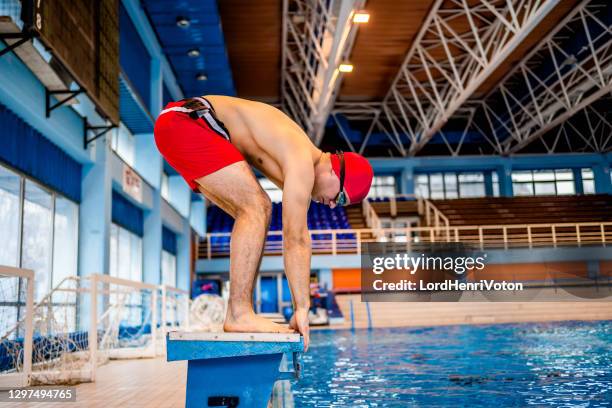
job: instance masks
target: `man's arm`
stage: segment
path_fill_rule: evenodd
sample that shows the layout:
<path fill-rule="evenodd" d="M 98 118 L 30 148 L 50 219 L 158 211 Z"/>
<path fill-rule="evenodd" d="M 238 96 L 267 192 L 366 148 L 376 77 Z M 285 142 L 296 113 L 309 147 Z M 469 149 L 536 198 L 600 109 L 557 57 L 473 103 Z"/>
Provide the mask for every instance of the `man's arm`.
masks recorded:
<path fill-rule="evenodd" d="M 307 226 L 307 214 L 310 203 L 314 179 L 314 171 L 311 158 L 305 154 L 299 153 L 287 165 L 284 173 L 282 211 L 284 262 L 285 270 L 291 290 L 295 312 L 291 322 L 292 327 L 298 329 L 305 339 L 305 346 L 307 350 L 309 341 L 308 312 L 310 305 L 310 293 L 309 289 L 310 277 L 311 241 Z"/>

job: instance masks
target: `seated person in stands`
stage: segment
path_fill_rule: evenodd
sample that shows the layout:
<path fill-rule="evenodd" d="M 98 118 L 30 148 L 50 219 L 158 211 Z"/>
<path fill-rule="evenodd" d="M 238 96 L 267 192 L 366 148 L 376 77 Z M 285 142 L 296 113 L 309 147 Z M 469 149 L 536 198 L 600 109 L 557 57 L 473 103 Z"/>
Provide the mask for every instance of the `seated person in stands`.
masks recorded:
<path fill-rule="evenodd" d="M 168 163 L 178 171 L 193 190 L 203 194 L 235 219 L 230 248 L 230 296 L 224 329 L 233 332 L 290 332 L 294 329 L 303 334 L 307 349 L 309 338 L 308 312 L 310 305 L 309 286 L 311 247 L 307 224 L 307 214 L 311 199 L 332 207 L 360 202 L 368 195 L 373 175 L 372 168 L 366 159 L 355 153 L 326 154 L 316 147 L 300 127 L 281 111 L 266 104 L 224 96 L 208 96 L 191 98 L 168 104 L 157 119 L 154 132 L 157 147 Z M 253 166 L 283 190 L 282 210 L 284 262 L 293 300 L 294 310 L 289 329 L 254 314 L 252 302 L 254 283 L 261 259 L 271 214 L 271 202 L 259 184 L 250 166 Z"/>

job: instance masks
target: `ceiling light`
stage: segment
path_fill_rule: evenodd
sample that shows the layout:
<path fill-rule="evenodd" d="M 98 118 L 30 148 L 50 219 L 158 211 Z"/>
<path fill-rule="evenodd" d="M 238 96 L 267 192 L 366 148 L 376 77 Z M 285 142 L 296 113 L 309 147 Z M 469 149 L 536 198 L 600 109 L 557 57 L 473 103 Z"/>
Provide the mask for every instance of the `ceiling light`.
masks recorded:
<path fill-rule="evenodd" d="M 366 11 L 357 11 L 353 16 L 353 23 L 367 23 L 369 22 L 370 14 Z"/>
<path fill-rule="evenodd" d="M 206 74 L 204 73 L 198 73 L 196 76 L 196 80 L 201 81 L 206 81 L 208 78 Z"/>
<path fill-rule="evenodd" d="M 200 50 L 196 48 L 195 48 L 188 50 L 187 55 L 190 57 L 196 57 L 200 56 Z"/>
<path fill-rule="evenodd" d="M 190 23 L 190 20 L 187 18 L 182 16 L 178 16 L 176 19 L 176 23 L 178 27 L 182 28 L 186 28 L 189 27 Z"/>
<path fill-rule="evenodd" d="M 353 71 L 353 65 L 350 63 L 341 63 L 338 68 L 339 71 L 345 73 L 349 73 Z"/>

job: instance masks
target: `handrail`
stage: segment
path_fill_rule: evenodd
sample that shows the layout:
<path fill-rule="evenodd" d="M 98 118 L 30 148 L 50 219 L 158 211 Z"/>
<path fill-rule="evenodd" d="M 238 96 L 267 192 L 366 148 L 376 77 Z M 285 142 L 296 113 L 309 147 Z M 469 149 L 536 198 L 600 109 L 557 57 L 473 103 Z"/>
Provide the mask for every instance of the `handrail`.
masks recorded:
<path fill-rule="evenodd" d="M 505 249 L 522 246 L 532 248 L 536 246 L 589 245 L 595 244 L 606 246 L 612 244 L 612 222 L 584 222 L 576 223 L 512 224 L 450 226 L 444 223 L 445 234 L 440 234 L 441 229 L 440 225 L 398 228 L 326 229 L 309 231 L 313 250 L 336 254 L 340 252 L 347 253 L 360 253 L 361 242 L 383 242 L 390 241 L 411 243 L 415 242 L 460 242 L 477 245 L 481 248 L 490 247 L 499 247 Z M 223 242 L 212 242 L 216 238 L 231 238 L 231 232 L 218 232 L 208 233 L 202 243 L 206 243 L 206 254 L 200 254 L 200 258 L 210 259 L 215 255 L 229 253 L 229 239 Z M 266 242 L 266 250 L 270 252 L 282 252 L 282 231 L 270 231 L 267 237 L 281 237 L 281 240 L 270 240 Z"/>
<path fill-rule="evenodd" d="M 427 227 L 432 225 L 432 217 L 435 228 L 438 235 L 439 235 L 441 226 L 443 223 L 446 234 L 447 239 L 449 239 L 450 233 L 450 223 L 448 218 L 428 199 L 423 198 L 425 209 L 425 215 Z"/>
<path fill-rule="evenodd" d="M 375 236 L 381 235 L 376 232 L 382 229 L 382 225 L 380 219 L 375 211 L 369 202 L 369 200 L 363 200 L 362 203 L 363 215 L 366 221 L 366 225 L 374 231 Z"/>

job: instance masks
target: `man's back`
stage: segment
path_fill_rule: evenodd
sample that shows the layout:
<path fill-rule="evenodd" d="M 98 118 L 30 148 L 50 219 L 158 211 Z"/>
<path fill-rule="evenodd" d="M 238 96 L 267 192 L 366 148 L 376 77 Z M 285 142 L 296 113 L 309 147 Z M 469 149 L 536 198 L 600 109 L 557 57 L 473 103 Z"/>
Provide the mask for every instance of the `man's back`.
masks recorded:
<path fill-rule="evenodd" d="M 297 149 L 303 150 L 308 149 L 311 153 L 313 163 L 317 160 L 321 153 L 312 143 L 308 137 L 297 124 L 281 111 L 269 105 L 263 103 L 225 96 L 209 95 L 204 97 L 210 101 L 214 108 L 218 117 L 228 129 L 231 136 L 231 142 L 244 156 L 248 163 L 259 170 L 277 185 L 283 186 L 283 169 L 287 160 L 291 159 L 292 154 Z"/>

